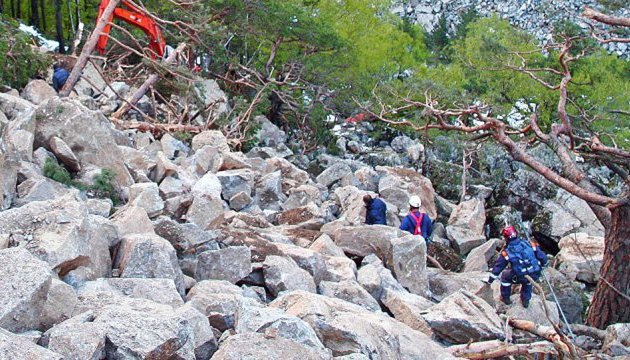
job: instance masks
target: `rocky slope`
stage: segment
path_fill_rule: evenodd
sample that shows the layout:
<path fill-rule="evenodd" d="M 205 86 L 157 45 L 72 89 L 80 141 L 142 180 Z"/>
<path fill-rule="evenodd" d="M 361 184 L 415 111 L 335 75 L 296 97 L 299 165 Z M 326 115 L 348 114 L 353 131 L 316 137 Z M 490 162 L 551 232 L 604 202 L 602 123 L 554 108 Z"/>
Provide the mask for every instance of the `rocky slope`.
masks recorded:
<path fill-rule="evenodd" d="M 2 207 L 0 225 L 0 358 L 15 359 L 374 359 L 453 359 L 449 345 L 504 338 L 502 313 L 548 325 L 538 296 L 527 311 L 514 299 L 514 306 L 495 308 L 499 287 L 482 282 L 502 242 L 493 237 L 506 219 L 522 213 L 510 207 L 488 208 L 495 190 L 479 188 L 468 200 L 456 204 L 438 195 L 432 180 L 409 168 L 367 164 L 362 156 L 304 158 L 287 149 L 285 134 L 263 117 L 255 119 L 261 123 L 260 145 L 245 154 L 231 151 L 226 138 L 218 131 L 208 130 L 196 135 L 189 145 L 167 134 L 156 140 L 151 134 L 116 130 L 105 117 L 91 98 L 83 96 L 60 100 L 41 81 L 26 94 L 0 93 Z M 571 322 L 580 322 L 585 288 L 595 282 L 603 241 L 601 230 L 589 209 L 576 198 L 552 190 L 530 203 L 550 212 L 540 232 L 558 244 L 557 267 L 548 273 Z M 418 195 L 431 218 L 438 220 L 433 241 L 464 262 L 463 273 L 427 267 L 427 245 L 423 239 L 397 230 L 410 195 Z M 42 175 L 46 161 L 61 164 L 82 181 L 89 184 L 102 168 L 112 169 L 124 204 L 114 207 L 112 201 L 60 184 Z M 422 145 L 408 138 L 401 138 L 383 148 L 398 165 L 409 164 L 428 156 Z M 388 205 L 388 225 L 365 226 L 362 195 L 378 193 Z M 603 350 L 612 356 L 627 353 L 628 330 L 621 323 L 608 329 Z M 512 197 L 527 190 L 522 183 L 513 183 Z M 576 244 L 596 261 L 584 260 Z M 100 106 L 118 105 L 114 99 L 100 101 Z M 530 174 L 532 185 L 541 180 Z M 567 220 L 579 226 L 566 227 Z M 559 322 L 557 312 L 550 319 Z"/>

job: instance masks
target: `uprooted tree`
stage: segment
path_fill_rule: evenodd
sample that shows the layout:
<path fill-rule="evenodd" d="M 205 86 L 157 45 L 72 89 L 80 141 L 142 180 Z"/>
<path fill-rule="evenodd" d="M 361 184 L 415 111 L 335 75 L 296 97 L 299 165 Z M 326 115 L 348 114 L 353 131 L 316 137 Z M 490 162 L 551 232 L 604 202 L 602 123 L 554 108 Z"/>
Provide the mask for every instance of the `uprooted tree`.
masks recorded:
<path fill-rule="evenodd" d="M 510 61 L 501 69 L 519 72 L 525 74 L 550 91 L 557 92 L 554 121 L 543 124 L 537 111 L 533 111 L 528 122 L 519 127 L 510 125 L 498 117 L 493 115 L 490 106 L 476 105 L 463 108 L 447 108 L 427 91 L 423 92 L 425 100 L 419 101 L 409 97 L 397 96 L 402 103 L 397 107 L 388 106 L 378 99 L 377 106 L 360 104 L 373 119 L 396 125 L 408 126 L 419 132 L 434 129 L 471 134 L 476 140 L 492 140 L 501 145 L 513 159 L 528 166 L 553 184 L 586 201 L 605 229 L 605 247 L 598 285 L 588 312 L 587 324 L 599 328 L 604 328 L 611 323 L 630 322 L 630 278 L 627 274 L 630 262 L 630 151 L 604 141 L 604 134 L 600 134 L 587 124 L 594 119 L 571 93 L 570 86 L 574 80 L 572 76 L 573 65 L 589 51 L 580 47 L 580 42 L 592 38 L 588 36 L 563 36 L 562 41 L 544 46 L 536 51 L 510 52 Z M 612 196 L 587 175 L 583 165 L 579 163 L 581 159 L 605 165 L 624 181 L 625 192 L 619 196 Z M 547 166 L 528 149 L 540 142 L 552 150 L 561 164 L 561 170 L 557 171 Z M 628 26 L 628 19 L 611 18 L 587 8 L 585 18 L 617 26 Z M 552 65 L 530 61 L 532 53 L 549 54 L 546 59 L 552 59 L 557 55 L 557 62 Z M 592 36 L 601 41 L 613 39 L 625 41 L 612 35 L 592 32 Z M 414 116 L 422 108 L 421 119 Z"/>

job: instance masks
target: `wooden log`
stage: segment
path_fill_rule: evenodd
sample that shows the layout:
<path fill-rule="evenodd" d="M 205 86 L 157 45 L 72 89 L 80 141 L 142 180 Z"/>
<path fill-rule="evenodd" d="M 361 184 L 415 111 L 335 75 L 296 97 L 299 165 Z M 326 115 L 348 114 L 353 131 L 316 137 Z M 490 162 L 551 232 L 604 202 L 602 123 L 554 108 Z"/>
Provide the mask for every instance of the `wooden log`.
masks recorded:
<path fill-rule="evenodd" d="M 528 344 L 507 344 L 498 340 L 478 342 L 469 344 L 452 346 L 447 348 L 450 353 L 457 357 L 471 359 L 485 359 L 521 355 L 544 354 L 549 354 L 557 356 L 558 352 L 553 344 L 547 341 L 541 341 Z"/>
<path fill-rule="evenodd" d="M 126 100 L 116 112 L 111 115 L 112 118 L 118 119 L 122 117 L 131 107 L 131 105 L 135 105 L 153 85 L 155 85 L 159 79 L 159 75 L 154 73 L 149 76 L 136 92 L 126 99 Z M 176 60 L 178 55 L 183 51 L 186 46 L 186 43 L 182 43 L 165 59 L 164 63 L 167 65 L 172 63 Z"/>
<path fill-rule="evenodd" d="M 112 0 L 105 9 L 94 30 L 91 34 L 83 48 L 79 57 L 59 95 L 61 97 L 66 97 L 69 95 L 79 79 L 83 70 L 87 64 L 91 53 L 93 52 L 97 44 L 98 39 L 106 25 L 108 24 L 113 15 L 114 10 L 119 4 L 120 0 Z"/>

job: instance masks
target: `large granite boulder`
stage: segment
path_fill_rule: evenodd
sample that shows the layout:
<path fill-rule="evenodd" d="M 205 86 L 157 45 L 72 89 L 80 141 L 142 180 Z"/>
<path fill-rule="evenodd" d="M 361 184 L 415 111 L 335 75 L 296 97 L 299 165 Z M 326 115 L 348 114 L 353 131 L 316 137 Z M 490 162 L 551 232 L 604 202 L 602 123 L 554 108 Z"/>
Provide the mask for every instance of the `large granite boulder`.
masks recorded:
<path fill-rule="evenodd" d="M 199 281 L 186 295 L 186 303 L 198 310 L 208 317 L 211 326 L 221 331 L 234 328 L 236 314 L 245 300 L 242 290 L 237 286 L 226 281 L 212 280 Z"/>
<path fill-rule="evenodd" d="M 273 255 L 267 256 L 263 264 L 265 283 L 266 287 L 270 291 L 272 295 L 277 296 L 284 291 L 304 290 L 305 291 L 316 292 L 316 286 L 312 276 L 305 270 L 301 269 L 293 259 Z"/>
<path fill-rule="evenodd" d="M 599 278 L 599 270 L 602 264 L 605 243 L 603 237 L 597 236 L 590 236 L 585 233 L 576 233 L 563 237 L 558 244 L 561 250 L 557 255 L 557 260 L 560 264 L 558 269 L 570 279 L 584 282 L 590 284 L 596 284 Z"/>
<path fill-rule="evenodd" d="M 332 359 L 332 357 L 324 351 L 318 351 L 301 344 L 295 341 L 289 340 L 282 337 L 257 333 L 246 333 L 233 335 L 229 337 L 223 342 L 219 344 L 219 349 L 211 359 L 216 360 L 270 359 L 305 360 L 313 360 Z"/>
<path fill-rule="evenodd" d="M 391 240 L 392 248 L 392 264 L 391 266 L 393 273 L 400 284 L 414 294 L 425 296 L 430 295 L 429 284 L 426 269 L 426 256 L 427 250 L 426 243 L 421 236 L 409 235 Z"/>
<path fill-rule="evenodd" d="M 422 209 L 429 215 L 431 219 L 435 220 L 437 216 L 437 209 L 435 203 L 435 191 L 430 180 L 416 172 L 412 170 L 399 168 L 377 166 L 376 170 L 381 176 L 379 182 L 379 194 L 389 203 L 393 204 L 401 211 L 400 215 L 406 214 L 409 207 L 408 201 L 410 197 L 416 195 L 421 199 L 422 205 Z"/>
<path fill-rule="evenodd" d="M 61 360 L 65 358 L 62 355 L 35 344 L 24 337 L 12 333 L 0 327 L 0 358 L 5 359 L 23 359 L 28 360 L 32 359 L 43 360 Z"/>
<path fill-rule="evenodd" d="M 380 307 L 379 303 L 356 281 L 352 280 L 343 280 L 345 281 L 338 282 L 322 281 L 319 285 L 319 294 L 334 298 L 338 298 L 360 306 L 371 311 L 379 311 Z"/>
<path fill-rule="evenodd" d="M 224 280 L 235 283 L 244 278 L 251 272 L 251 252 L 247 246 L 235 246 L 222 249 L 205 251 L 198 255 L 198 259 L 195 276 L 195 280 L 206 280 L 210 279 L 217 280 Z"/>

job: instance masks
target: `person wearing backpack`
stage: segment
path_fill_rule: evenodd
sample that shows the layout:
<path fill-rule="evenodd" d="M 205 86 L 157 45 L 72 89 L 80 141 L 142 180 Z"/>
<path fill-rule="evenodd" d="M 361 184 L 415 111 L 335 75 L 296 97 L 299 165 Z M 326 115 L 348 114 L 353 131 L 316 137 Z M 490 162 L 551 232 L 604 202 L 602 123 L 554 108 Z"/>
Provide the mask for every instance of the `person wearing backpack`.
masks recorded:
<path fill-rule="evenodd" d="M 372 195 L 366 194 L 363 198 L 364 203 L 366 208 L 366 218 L 365 223 L 369 225 L 379 224 L 383 225 L 387 225 L 386 216 L 386 205 L 384 201 L 379 198 L 372 198 Z"/>
<path fill-rule="evenodd" d="M 488 283 L 492 283 L 495 279 L 501 278 L 501 301 L 508 305 L 512 303 L 510 299 L 513 284 L 521 284 L 522 287 L 520 296 L 523 307 L 527 308 L 532 295 L 533 286 L 525 276 L 528 275 L 536 282 L 541 275 L 543 267 L 547 265 L 547 259 L 546 255 L 537 244 L 518 237 L 516 229 L 512 226 L 508 226 L 502 230 L 502 235 L 506 242 L 491 272 Z M 503 270 L 509 265 L 509 269 Z"/>
<path fill-rule="evenodd" d="M 426 213 L 420 212 L 421 202 L 420 198 L 417 196 L 411 196 L 409 199 L 409 214 L 403 218 L 400 227 L 401 230 L 406 231 L 414 235 L 422 235 L 427 242 L 432 232 L 432 221 Z"/>

